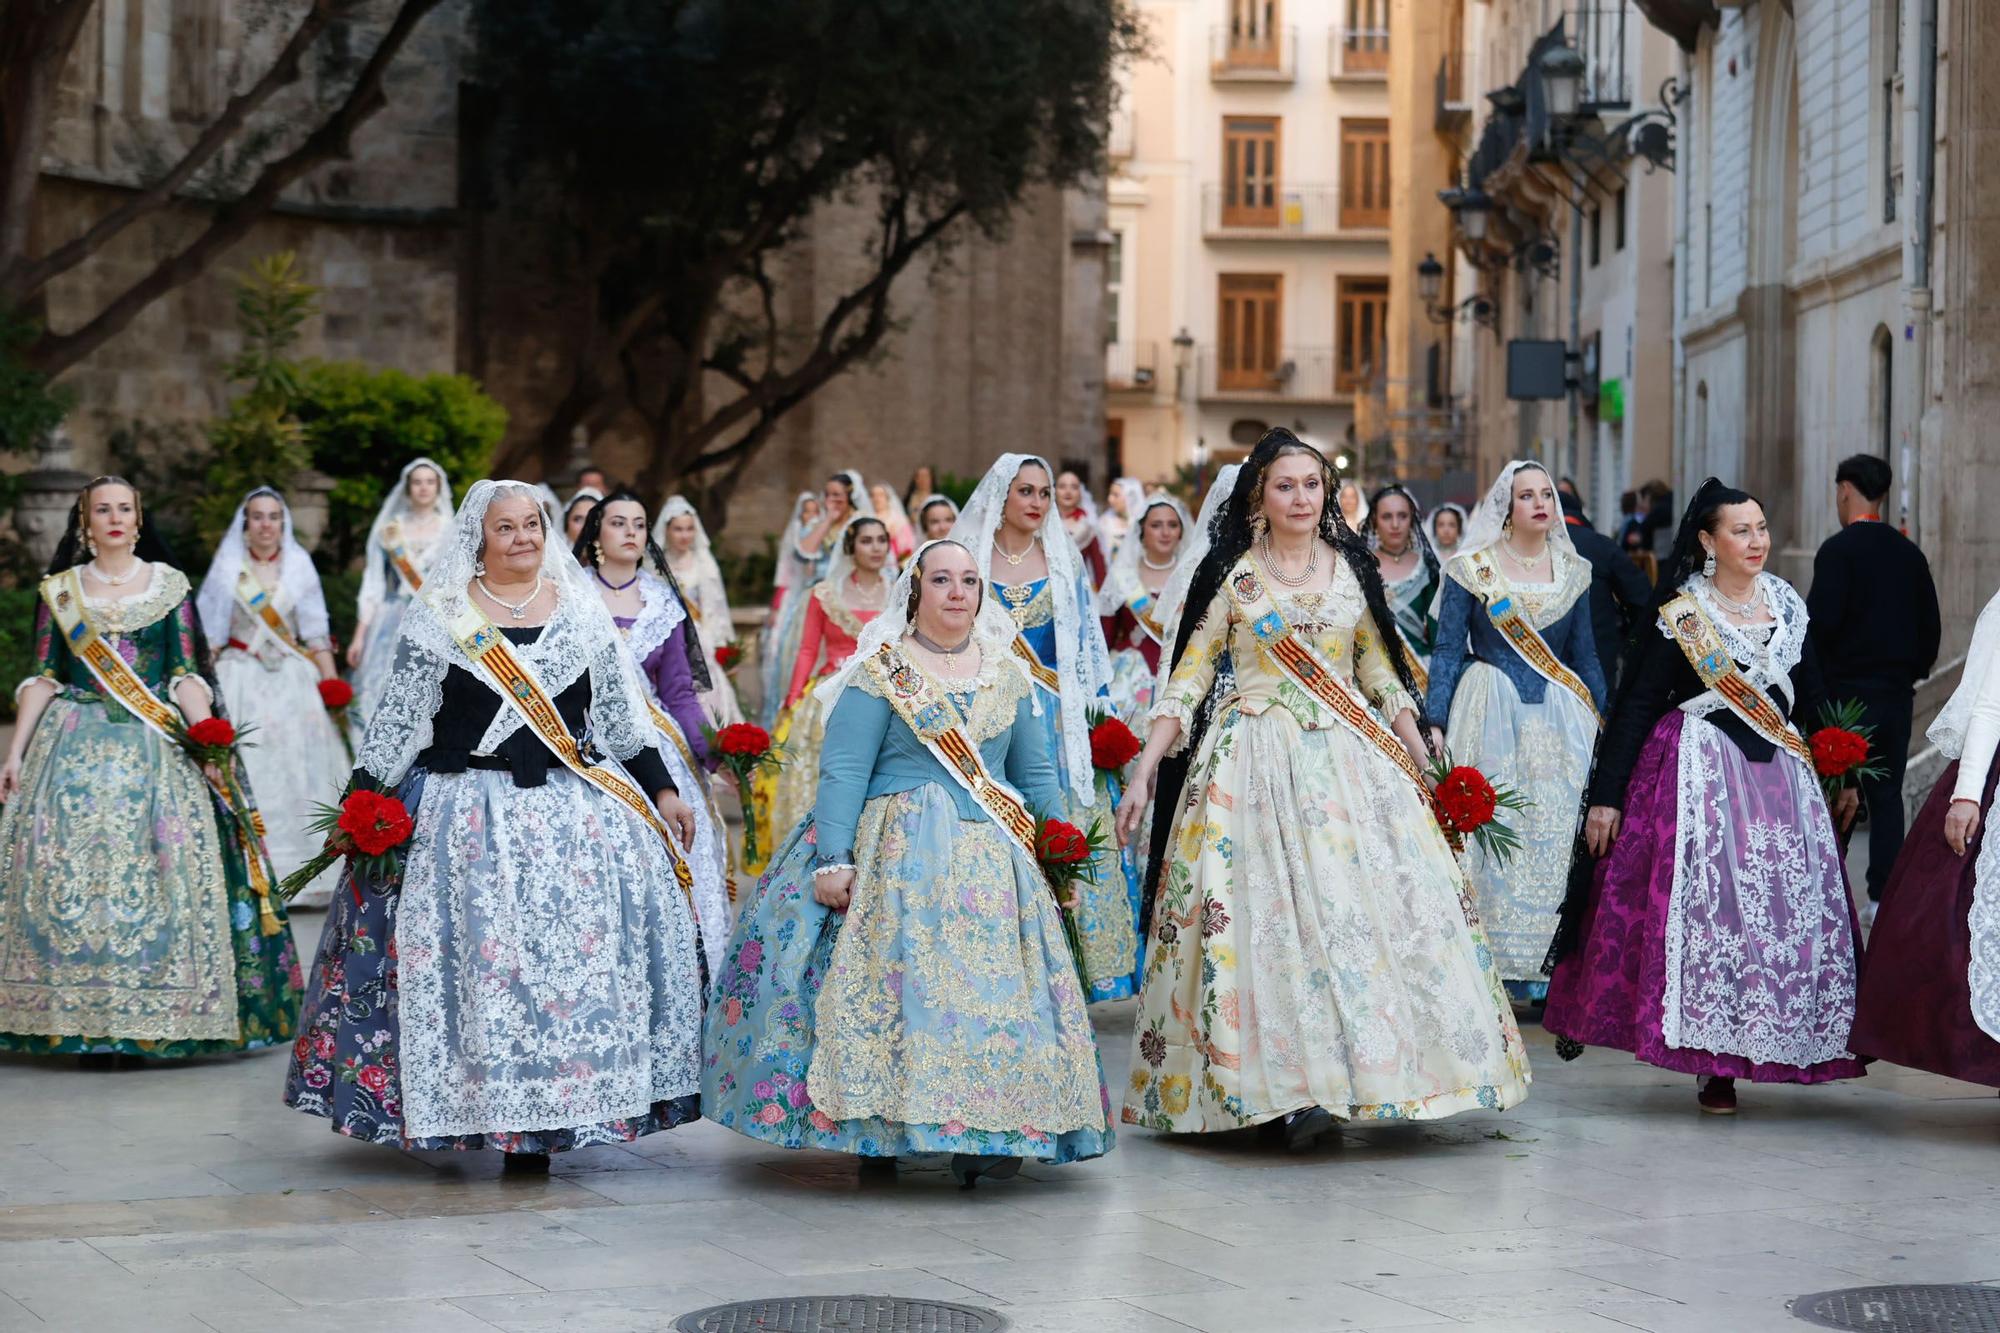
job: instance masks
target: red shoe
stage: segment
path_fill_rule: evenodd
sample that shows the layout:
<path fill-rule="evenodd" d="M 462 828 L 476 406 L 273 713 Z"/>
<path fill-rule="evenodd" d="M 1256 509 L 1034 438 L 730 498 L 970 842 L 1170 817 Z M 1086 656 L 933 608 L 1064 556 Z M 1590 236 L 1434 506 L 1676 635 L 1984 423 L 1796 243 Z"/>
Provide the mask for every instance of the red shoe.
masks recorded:
<path fill-rule="evenodd" d="M 1698 1085 L 1698 1103 L 1702 1113 L 1710 1115 L 1733 1115 L 1737 1113 L 1738 1106 L 1733 1078 L 1709 1076 L 1701 1079 Z"/>

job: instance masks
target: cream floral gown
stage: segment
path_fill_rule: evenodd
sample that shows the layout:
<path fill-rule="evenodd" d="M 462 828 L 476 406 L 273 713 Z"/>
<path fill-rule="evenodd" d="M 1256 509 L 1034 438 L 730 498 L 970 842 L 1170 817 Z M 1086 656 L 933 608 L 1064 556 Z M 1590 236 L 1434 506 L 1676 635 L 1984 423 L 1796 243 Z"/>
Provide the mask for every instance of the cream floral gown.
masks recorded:
<path fill-rule="evenodd" d="M 1525 1098 L 1530 1070 L 1461 869 L 1415 785 L 1400 767 L 1294 680 L 1262 648 L 1230 590 L 1264 571 L 1248 558 L 1238 564 L 1208 608 L 1152 713 L 1191 727 L 1227 655 L 1233 662 L 1235 689 L 1220 702 L 1192 763 L 1155 912 L 1122 1121 L 1163 1132 L 1212 1132 L 1254 1125 L 1315 1105 L 1345 1119 L 1439 1118 L 1473 1108 L 1503 1109 Z M 1285 621 L 1387 719 L 1411 704 L 1374 635 L 1358 580 L 1339 562 L 1323 593 L 1274 592 Z"/>

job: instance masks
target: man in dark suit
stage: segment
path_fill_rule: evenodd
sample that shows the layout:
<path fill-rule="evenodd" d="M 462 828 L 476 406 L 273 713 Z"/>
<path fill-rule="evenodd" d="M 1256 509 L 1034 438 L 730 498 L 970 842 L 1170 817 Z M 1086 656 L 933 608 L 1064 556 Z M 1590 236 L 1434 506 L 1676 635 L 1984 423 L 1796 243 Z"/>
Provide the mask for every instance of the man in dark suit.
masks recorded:
<path fill-rule="evenodd" d="M 1939 649 L 1941 629 L 1939 602 L 1926 558 L 1915 544 L 1880 517 L 1892 485 L 1892 471 L 1885 459 L 1857 454 L 1839 463 L 1835 476 L 1836 508 L 1843 528 L 1819 547 L 1808 599 L 1812 635 L 1831 700 L 1859 700 L 1873 729 L 1870 759 L 1885 771 L 1882 777 L 1862 780 L 1861 791 L 1870 827 L 1867 920 L 1872 924 L 1874 910 L 1904 839 L 1905 823 L 1902 790 L 1911 737 L 1914 685 L 1931 671 Z M 1808 734 L 1818 725 L 1818 719 L 1799 719 Z"/>
<path fill-rule="evenodd" d="M 1600 665 L 1608 685 L 1615 686 L 1633 621 L 1650 603 L 1653 589 L 1647 579 L 1616 541 L 1592 528 L 1582 509 L 1581 500 L 1571 491 L 1562 491 L 1559 496 L 1572 544 L 1592 566 L 1592 582 L 1589 594 L 1593 629 Z"/>

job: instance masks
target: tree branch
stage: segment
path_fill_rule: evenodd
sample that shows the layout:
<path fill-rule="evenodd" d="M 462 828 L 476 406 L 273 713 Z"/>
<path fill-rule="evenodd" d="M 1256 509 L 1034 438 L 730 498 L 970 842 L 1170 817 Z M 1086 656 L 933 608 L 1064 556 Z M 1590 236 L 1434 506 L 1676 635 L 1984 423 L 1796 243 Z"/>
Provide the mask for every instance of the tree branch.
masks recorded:
<path fill-rule="evenodd" d="M 0 306 L 16 304 L 7 277 L 25 258 L 32 220 L 33 201 L 41 173 L 43 151 L 61 72 L 69 59 L 94 0 L 51 0 L 39 5 L 0 5 Z"/>
<path fill-rule="evenodd" d="M 339 108 L 294 151 L 267 164 L 249 190 L 220 209 L 203 232 L 179 252 L 162 261 L 74 332 L 60 335 L 45 333 L 22 357 L 30 367 L 47 374 L 58 373 L 86 357 L 124 329 L 149 304 L 201 274 L 215 258 L 245 236 L 294 182 L 327 161 L 351 156 L 351 140 L 358 127 L 388 104 L 383 85 L 388 68 L 416 27 L 442 0 L 406 0 Z"/>
<path fill-rule="evenodd" d="M 168 205 L 183 187 L 226 146 L 251 117 L 283 89 L 298 80 L 301 60 L 342 10 L 358 8 L 357 0 L 315 0 L 273 63 L 250 89 L 233 96 L 174 166 L 72 240 L 27 265 L 0 290 L 0 300 L 20 301 L 90 256 L 131 225 Z"/>

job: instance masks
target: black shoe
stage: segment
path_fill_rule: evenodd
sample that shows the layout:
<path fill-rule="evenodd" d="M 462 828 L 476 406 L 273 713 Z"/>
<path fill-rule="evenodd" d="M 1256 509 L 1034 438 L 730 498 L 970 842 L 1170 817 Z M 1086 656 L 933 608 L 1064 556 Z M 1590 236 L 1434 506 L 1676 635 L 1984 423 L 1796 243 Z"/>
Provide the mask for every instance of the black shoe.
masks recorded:
<path fill-rule="evenodd" d="M 1284 1137 L 1287 1150 L 1293 1153 L 1310 1152 L 1319 1139 L 1335 1127 L 1334 1117 L 1322 1107 L 1314 1106 L 1290 1114 L 1284 1118 Z"/>
<path fill-rule="evenodd" d="M 865 1179 L 894 1179 L 897 1173 L 897 1159 L 893 1157 L 864 1155 L 859 1158 L 859 1175 Z"/>
<path fill-rule="evenodd" d="M 999 1180 L 1012 1179 L 1022 1167 L 1022 1159 L 1018 1157 L 977 1155 L 973 1154 L 953 1154 L 948 1166 L 951 1176 L 963 1189 L 972 1190 L 979 1179 Z"/>
<path fill-rule="evenodd" d="M 111 1053 L 86 1053 L 79 1055 L 78 1060 L 80 1069 L 93 1072 L 109 1072 L 117 1067 L 118 1057 Z"/>
<path fill-rule="evenodd" d="M 535 1176 L 548 1176 L 550 1169 L 550 1154 L 529 1152 L 530 1153 L 508 1153 L 503 1156 L 503 1174 L 508 1175 Z"/>

